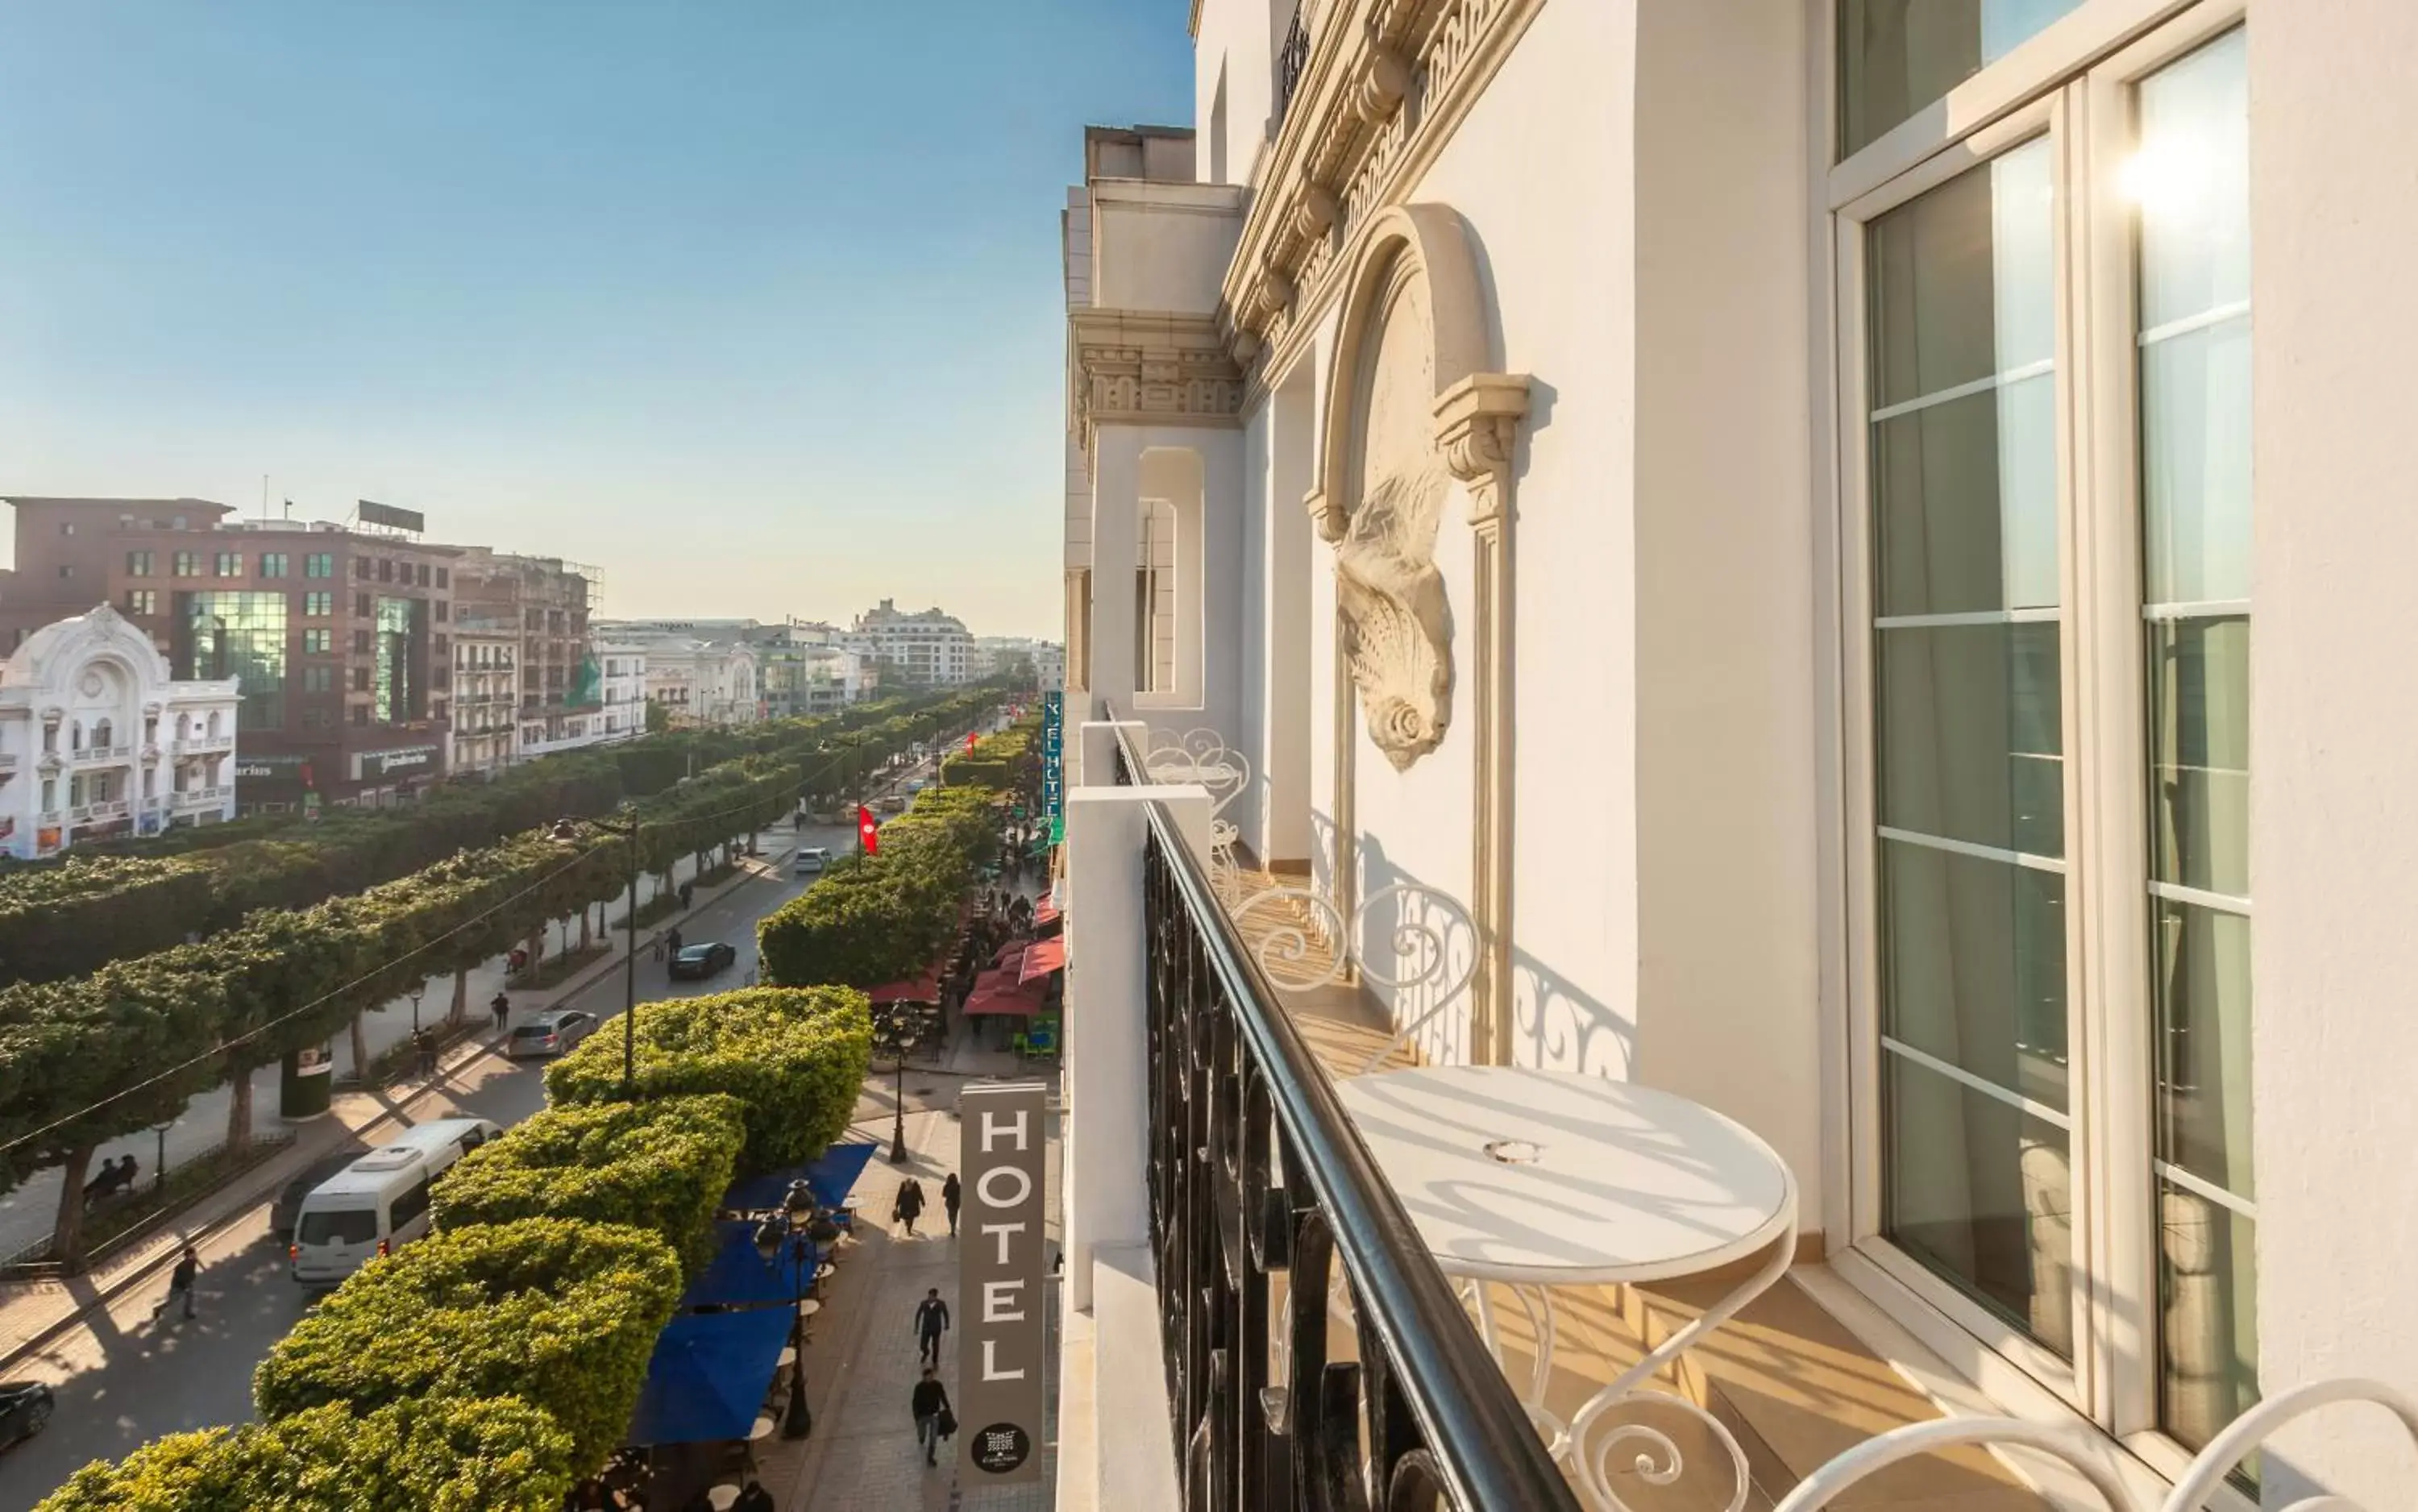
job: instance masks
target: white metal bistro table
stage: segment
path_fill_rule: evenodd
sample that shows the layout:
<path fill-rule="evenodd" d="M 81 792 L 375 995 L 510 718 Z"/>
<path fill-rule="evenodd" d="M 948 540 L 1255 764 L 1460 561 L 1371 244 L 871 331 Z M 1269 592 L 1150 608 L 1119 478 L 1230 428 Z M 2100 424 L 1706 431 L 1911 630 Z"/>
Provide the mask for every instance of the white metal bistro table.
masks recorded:
<path fill-rule="evenodd" d="M 1729 1512 L 1744 1506 L 1749 1484 L 1744 1453 L 1728 1428 L 1694 1403 L 1645 1383 L 1781 1278 L 1794 1254 L 1798 1194 L 1793 1173 L 1768 1143 L 1731 1119 L 1676 1094 L 1584 1074 L 1516 1067 L 1437 1066 L 1343 1079 L 1339 1096 L 1442 1270 L 1464 1283 L 1506 1283 L 1529 1315 L 1538 1343 L 1525 1402 L 1558 1458 L 1573 1461 L 1583 1491 L 1598 1508 L 1623 1509 L 1607 1478 L 1611 1455 L 1626 1443 L 1640 1448 L 1631 1467 L 1652 1486 L 1669 1485 L 1682 1471 L 1681 1450 L 1666 1433 L 1642 1423 L 1607 1423 L 1605 1414 L 1624 1401 L 1646 1397 L 1696 1416 L 1727 1450 L 1737 1480 Z M 1704 1274 L 1768 1251 L 1763 1264 L 1743 1283 L 1592 1396 L 1566 1424 L 1544 1406 L 1557 1330 L 1553 1288 L 1573 1285 L 1630 1285 Z M 1500 1358 L 1501 1342 L 1486 1286 L 1471 1285 L 1482 1335 Z"/>

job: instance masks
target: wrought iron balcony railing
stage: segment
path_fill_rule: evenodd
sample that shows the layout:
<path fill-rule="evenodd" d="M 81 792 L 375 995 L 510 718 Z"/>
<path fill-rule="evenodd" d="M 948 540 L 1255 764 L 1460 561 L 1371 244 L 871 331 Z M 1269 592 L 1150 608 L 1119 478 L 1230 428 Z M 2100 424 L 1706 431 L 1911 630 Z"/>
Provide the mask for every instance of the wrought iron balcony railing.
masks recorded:
<path fill-rule="evenodd" d="M 1163 804 L 1149 804 L 1144 875 L 1150 1114 L 1149 1199 L 1168 1387 L 1189 1507 L 1410 1508 L 1440 1504 L 1462 1512 L 1576 1512 L 1579 1504 L 1339 1101 L 1309 1045 L 1283 1009 Z M 1356 1361 L 1329 1358 L 1330 1299 L 1339 1270 L 1356 1340 Z M 1120 730 L 1117 780 L 1132 783 L 1147 770 Z"/>
<path fill-rule="evenodd" d="M 1280 123 L 1289 110 L 1309 56 L 1309 37 L 1302 6 L 1297 5 L 1278 59 L 1277 123 Z"/>

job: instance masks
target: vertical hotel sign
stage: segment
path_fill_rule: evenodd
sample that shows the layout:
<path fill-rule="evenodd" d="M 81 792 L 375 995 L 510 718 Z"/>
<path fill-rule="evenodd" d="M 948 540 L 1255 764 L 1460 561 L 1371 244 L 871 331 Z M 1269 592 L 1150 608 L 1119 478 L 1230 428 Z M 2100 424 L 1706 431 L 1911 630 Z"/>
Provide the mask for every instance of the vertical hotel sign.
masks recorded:
<path fill-rule="evenodd" d="M 977 1486 L 1035 1480 L 1045 1408 L 1044 1249 L 1044 1178 L 1046 1087 L 1038 1081 L 967 1087 L 960 1103 L 965 1208 L 957 1321 L 961 1330 L 957 1400 L 959 1459 L 964 1479 Z"/>
<path fill-rule="evenodd" d="M 1043 718 L 1043 802 L 1050 844 L 1063 842 L 1063 787 L 1064 695 L 1058 691 L 1045 693 Z"/>

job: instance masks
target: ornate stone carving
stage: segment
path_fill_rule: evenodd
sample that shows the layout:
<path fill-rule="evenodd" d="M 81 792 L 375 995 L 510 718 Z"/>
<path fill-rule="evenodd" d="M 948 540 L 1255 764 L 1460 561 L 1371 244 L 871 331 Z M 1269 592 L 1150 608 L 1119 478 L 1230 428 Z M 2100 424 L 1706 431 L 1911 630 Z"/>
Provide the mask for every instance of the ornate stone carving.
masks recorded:
<path fill-rule="evenodd" d="M 1306 187 L 1301 200 L 1295 208 L 1293 221 L 1293 233 L 1304 241 L 1312 241 L 1324 237 L 1335 222 L 1340 211 L 1339 203 L 1333 193 L 1314 183 Z"/>
<path fill-rule="evenodd" d="M 1337 545 L 1336 573 L 1346 658 L 1370 740 L 1399 771 L 1439 745 L 1449 723 L 1453 677 L 1450 618 L 1443 580 L 1434 561 L 1436 538 L 1450 479 L 1433 440 L 1434 353 L 1427 285 L 1416 258 L 1399 257 L 1376 307 L 1375 319 L 1357 344 L 1355 467 L 1360 492 Z"/>
<path fill-rule="evenodd" d="M 1437 397 L 1434 405 L 1438 448 L 1452 474 L 1469 487 L 1469 523 L 1482 528 L 1498 523 L 1507 501 L 1507 482 L 1518 424 L 1528 409 L 1528 380 L 1525 374 L 1473 374 Z"/>
<path fill-rule="evenodd" d="M 1411 86 L 1411 69 L 1399 53 L 1372 38 L 1368 45 L 1354 97 L 1354 105 L 1363 122 L 1375 123 L 1383 120 L 1400 104 Z"/>
<path fill-rule="evenodd" d="M 1075 408 L 1081 439 L 1088 449 L 1095 426 L 1105 422 L 1237 425 L 1243 392 L 1243 371 L 1213 317 L 1135 313 L 1086 309 L 1070 314 L 1078 370 Z"/>
<path fill-rule="evenodd" d="M 1305 496 L 1304 505 L 1320 537 L 1330 545 L 1338 543 L 1343 539 L 1346 522 L 1345 512 L 1332 502 L 1328 495 L 1322 490 L 1313 489 Z"/>

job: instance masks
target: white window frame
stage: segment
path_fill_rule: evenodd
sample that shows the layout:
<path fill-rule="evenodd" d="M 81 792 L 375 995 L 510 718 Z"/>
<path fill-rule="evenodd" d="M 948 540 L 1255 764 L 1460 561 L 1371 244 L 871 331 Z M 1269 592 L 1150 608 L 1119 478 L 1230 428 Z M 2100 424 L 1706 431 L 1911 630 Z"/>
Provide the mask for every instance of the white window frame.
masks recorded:
<path fill-rule="evenodd" d="M 2249 20 L 2252 0 L 2091 0 L 1828 172 L 1833 293 L 1835 513 L 1823 571 L 1835 570 L 1837 833 L 1845 895 L 1840 959 L 1846 1059 L 1830 1152 L 1846 1197 L 1829 1214 L 1848 1228 L 1832 1259 L 1839 1275 L 2003 1406 L 2032 1417 L 2081 1417 L 2120 1441 L 2146 1472 L 2171 1481 L 2192 1456 L 2158 1428 L 2157 1222 L 2151 1183 L 2154 1062 L 2148 916 L 2149 875 L 2135 305 L 2136 242 L 2129 211 L 2113 198 L 2118 171 L 2132 149 L 2134 87 L 2143 79 Z M 1879 216 L 2007 151 L 2045 135 L 2051 141 L 2056 198 L 2059 653 L 2066 840 L 2067 972 L 2074 1360 L 2069 1365 L 1883 1238 L 1880 1036 L 1866 297 L 1866 228 Z M 1834 74 L 1824 92 L 1822 131 L 1830 131 Z M 2251 1503 L 2227 1489 L 2210 1504 L 2249 1509 Z M 1823 40 L 1836 38 L 1836 4 L 1829 4 Z"/>

